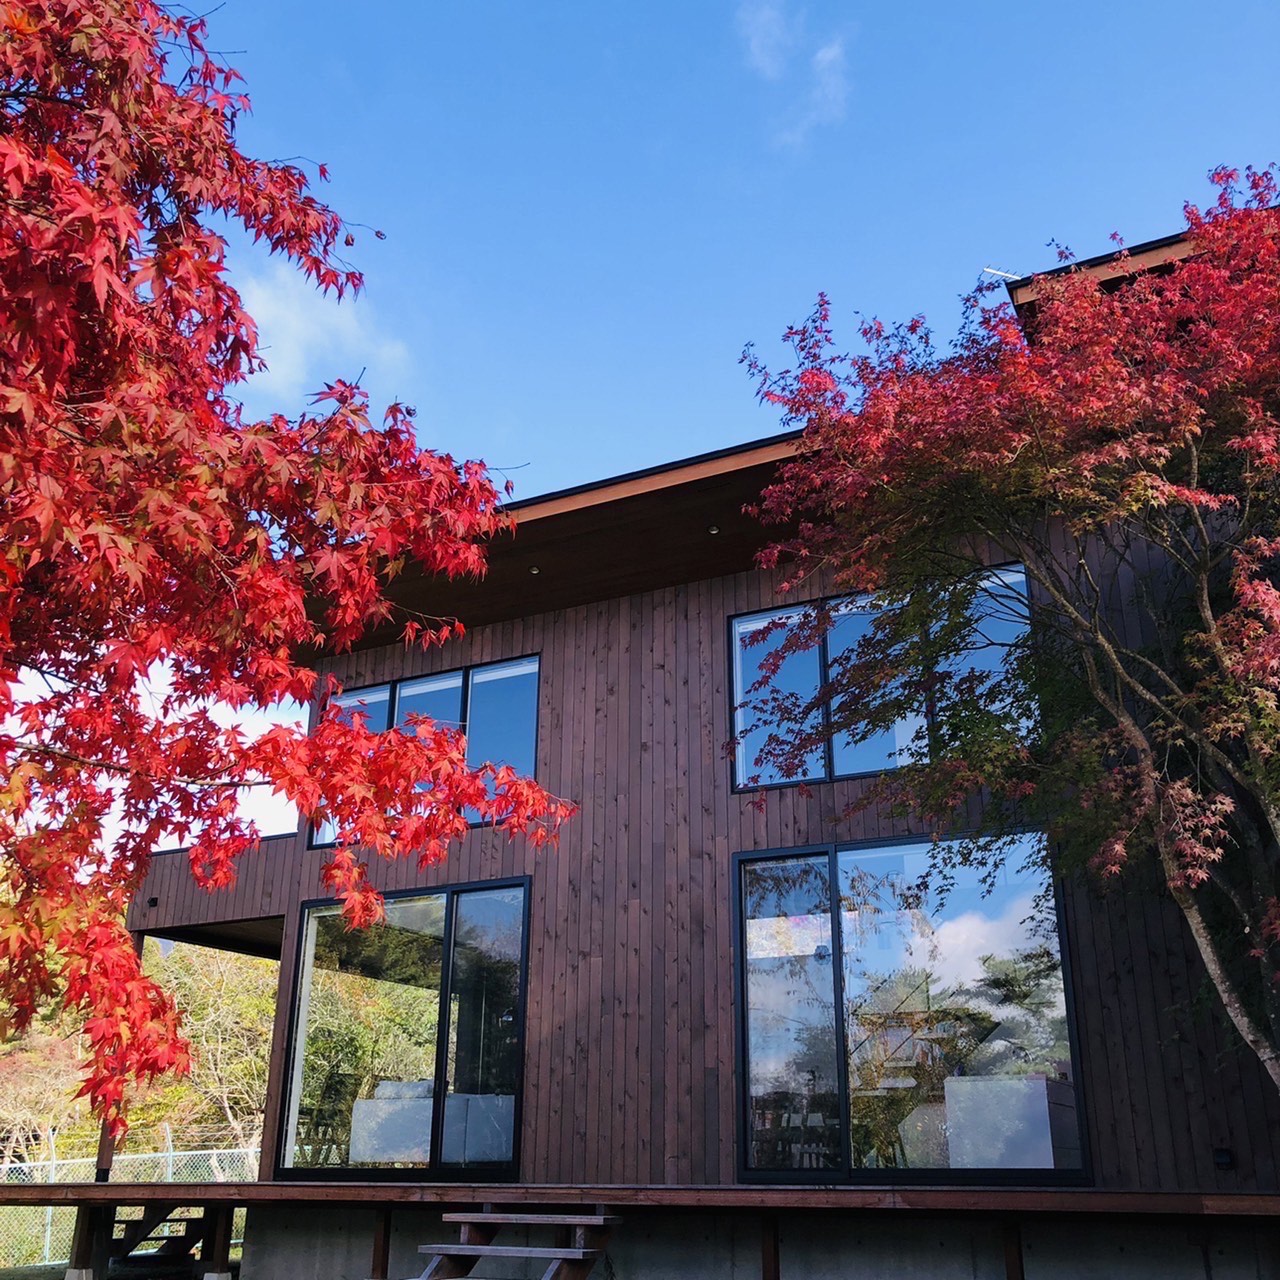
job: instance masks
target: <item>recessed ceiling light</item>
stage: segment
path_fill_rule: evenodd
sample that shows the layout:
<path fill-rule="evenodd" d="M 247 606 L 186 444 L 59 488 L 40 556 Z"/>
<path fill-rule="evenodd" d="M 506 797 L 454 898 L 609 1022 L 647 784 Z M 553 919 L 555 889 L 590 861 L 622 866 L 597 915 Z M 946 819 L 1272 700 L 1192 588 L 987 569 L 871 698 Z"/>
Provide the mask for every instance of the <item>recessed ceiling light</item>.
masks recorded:
<path fill-rule="evenodd" d="M 712 535 L 716 535 L 719 534 L 720 530 L 719 526 L 715 525 L 708 526 L 707 532 Z"/>
<path fill-rule="evenodd" d="M 531 575 L 538 575 L 540 572 L 540 568 L 537 566 L 531 566 L 529 570 Z"/>

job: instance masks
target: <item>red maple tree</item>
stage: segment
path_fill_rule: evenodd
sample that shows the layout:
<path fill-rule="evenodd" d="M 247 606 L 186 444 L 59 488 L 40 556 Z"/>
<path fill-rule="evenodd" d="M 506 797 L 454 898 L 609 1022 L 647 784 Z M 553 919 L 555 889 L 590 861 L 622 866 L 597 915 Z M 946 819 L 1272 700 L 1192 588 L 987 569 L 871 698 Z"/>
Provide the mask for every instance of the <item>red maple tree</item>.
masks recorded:
<path fill-rule="evenodd" d="M 553 836 L 568 807 L 505 768 L 468 768 L 459 734 L 423 721 L 412 732 L 377 735 L 328 711 L 314 734 L 277 727 L 256 740 L 220 723 L 212 704 L 264 709 L 324 695 L 305 655 L 349 646 L 372 624 L 399 624 L 408 643 L 431 644 L 457 632 L 449 622 L 396 614 L 387 587 L 406 566 L 446 576 L 483 572 L 485 540 L 509 525 L 484 468 L 419 448 L 408 411 L 394 404 L 375 426 L 358 387 L 335 381 L 300 420 L 244 421 L 232 391 L 260 364 L 254 326 L 229 279 L 217 218 L 227 219 L 293 262 L 321 288 L 342 296 L 362 283 L 337 254 L 353 238 L 296 167 L 250 159 L 236 148 L 237 75 L 206 51 L 204 25 L 145 0 L 13 0 L 0 7 L 0 958 L 0 1021 L 19 1028 L 52 996 L 83 1016 L 91 1054 L 85 1087 L 96 1108 L 119 1130 L 126 1083 L 186 1064 L 178 1014 L 168 996 L 145 978 L 121 918 L 158 842 L 189 842 L 192 873 L 208 889 L 228 884 L 259 834 L 236 810 L 241 786 L 271 786 L 312 819 L 335 821 L 341 839 L 323 874 L 355 926 L 378 918 L 382 905 L 365 878 L 365 856 L 440 858 L 471 810 L 539 843 Z"/>
<path fill-rule="evenodd" d="M 1280 1088 L 1280 224 L 1273 171 L 1215 172 L 1216 197 L 1208 208 L 1185 207 L 1189 257 L 1146 271 L 1118 260 L 1119 284 L 1076 269 L 1039 277 L 1027 323 L 980 289 L 953 350 L 938 351 L 920 319 L 896 328 L 864 323 L 863 348 L 848 356 L 836 350 L 825 298 L 807 323 L 787 331 L 795 367 L 772 375 L 748 354 L 762 397 L 804 429 L 798 457 L 763 498 L 766 516 L 795 523 L 796 534 L 767 553 L 797 583 L 814 572 L 833 593 L 869 594 L 879 613 L 859 643 L 832 663 L 828 685 L 802 700 L 761 683 L 753 702 L 771 732 L 761 762 L 791 777 L 830 733 L 866 740 L 910 720 L 922 726 L 898 765 L 863 792 L 913 815 L 925 830 L 963 837 L 938 845 L 935 873 L 945 881 L 950 859 L 996 869 L 1024 826 L 1045 829 L 1057 867 L 1076 857 L 1113 876 L 1137 859 L 1150 866 L 1183 914 L 1229 1019 Z M 832 607 L 811 610 L 778 652 L 813 646 L 833 623 Z M 1024 568 L 1027 594 L 990 569 L 1010 562 Z"/>

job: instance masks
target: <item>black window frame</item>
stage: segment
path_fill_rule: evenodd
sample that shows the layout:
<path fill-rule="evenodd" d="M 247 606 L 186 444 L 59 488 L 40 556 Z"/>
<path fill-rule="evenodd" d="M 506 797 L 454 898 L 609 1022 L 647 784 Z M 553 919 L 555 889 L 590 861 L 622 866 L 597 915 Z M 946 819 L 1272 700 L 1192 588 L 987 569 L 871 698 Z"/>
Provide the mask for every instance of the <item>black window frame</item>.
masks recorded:
<path fill-rule="evenodd" d="M 453 960 L 454 923 L 457 897 L 468 892 L 521 888 L 523 896 L 522 933 L 518 985 L 517 1040 L 520 1075 L 514 1104 L 512 1158 L 500 1164 L 439 1164 L 391 1169 L 344 1166 L 324 1168 L 301 1168 L 285 1164 L 295 1054 L 301 998 L 301 977 L 309 911 L 340 905 L 340 898 L 312 898 L 299 903 L 286 1044 L 280 1068 L 285 1074 L 280 1091 L 273 1163 L 275 1181 L 338 1183 L 363 1182 L 413 1183 L 498 1183 L 516 1180 L 520 1169 L 526 1067 L 532 875 L 525 875 L 409 888 L 383 892 L 383 898 L 390 902 L 408 898 L 444 895 L 446 900 L 441 983 L 441 1019 L 437 1048 L 436 1080 L 442 1079 L 448 1044 L 448 1009 Z M 431 1141 L 434 1155 L 438 1153 L 447 1089 L 441 1093 L 442 1105 L 434 1109 Z"/>
<path fill-rule="evenodd" d="M 1080 1141 L 1081 1163 L 1077 1170 L 1029 1169 L 963 1169 L 853 1168 L 849 1132 L 843 1111 L 847 1111 L 849 1094 L 846 1030 L 836 1011 L 843 1007 L 843 949 L 836 910 L 839 854 L 853 852 L 869 852 L 922 843 L 930 838 L 925 833 L 887 838 L 830 842 L 789 847 L 739 851 L 732 855 L 731 960 L 733 969 L 735 1116 L 735 1170 L 737 1182 L 750 1184 L 867 1186 L 906 1185 L 1063 1187 L 1092 1185 L 1094 1179 L 1076 1006 L 1065 924 L 1062 880 L 1057 876 L 1050 877 L 1066 1011 L 1066 1026 L 1073 1070 L 1072 1083 Z M 812 1169 L 762 1170 L 748 1166 L 750 1137 L 744 892 L 743 867 L 751 863 L 822 855 L 828 856 L 829 904 L 832 925 L 833 1021 L 837 1029 L 839 1056 L 837 1065 L 841 1102 L 841 1169 Z M 1028 829 L 1021 834 L 1038 834 Z"/>
<path fill-rule="evenodd" d="M 388 693 L 388 728 L 382 732 L 396 732 L 400 687 L 420 680 L 460 675 L 461 681 L 459 730 L 465 736 L 470 710 L 472 672 L 534 660 L 538 665 L 534 717 L 533 753 L 535 765 L 534 777 L 536 781 L 536 768 L 541 722 L 541 652 L 530 652 L 432 672 L 423 672 L 369 684 L 343 689 L 339 697 L 346 698 L 373 690 L 387 689 Z M 317 824 L 308 821 L 306 846 L 310 851 L 337 848 L 337 840 L 317 841 Z M 473 829 L 495 825 L 491 819 L 470 820 L 467 825 Z"/>
<path fill-rule="evenodd" d="M 745 782 L 739 778 L 737 751 L 729 752 L 730 794 L 742 794 L 800 786 L 817 786 L 838 782 L 878 777 L 899 767 L 894 763 L 885 768 L 843 773 L 835 773 L 831 723 L 831 699 L 822 698 L 822 748 L 823 770 L 821 776 L 809 778 L 789 778 L 768 782 Z M 798 614 L 810 609 L 829 608 L 868 597 L 839 592 L 792 604 L 784 603 L 729 614 L 726 626 L 728 641 L 728 687 L 731 691 L 730 723 L 736 743 L 739 733 L 737 725 L 739 711 L 749 694 L 742 690 L 743 700 L 738 700 L 737 677 L 738 664 L 736 626 L 742 619 L 761 618 L 761 628 L 768 625 L 768 616 L 786 613 Z M 820 688 L 830 684 L 828 629 L 822 636 L 818 646 Z M 1025 576 L 1025 568 L 1019 560 L 985 566 L 991 574 L 1018 569 Z M 925 705 L 920 714 L 928 734 L 933 732 L 932 706 Z M 1032 603 L 1028 586 L 1027 597 L 1029 619 Z"/>

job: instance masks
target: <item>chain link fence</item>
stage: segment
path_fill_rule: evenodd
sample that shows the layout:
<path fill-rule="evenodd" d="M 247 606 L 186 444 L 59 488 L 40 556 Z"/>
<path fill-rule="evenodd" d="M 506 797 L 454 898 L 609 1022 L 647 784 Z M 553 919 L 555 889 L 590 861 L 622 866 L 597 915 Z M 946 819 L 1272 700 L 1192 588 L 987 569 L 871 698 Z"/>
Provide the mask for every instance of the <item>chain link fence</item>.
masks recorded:
<path fill-rule="evenodd" d="M 257 1180 L 259 1151 L 248 1147 L 193 1150 L 174 1150 L 116 1155 L 112 1167 L 113 1182 L 245 1182 Z M 0 1268 L 67 1263 L 76 1213 L 74 1208 L 30 1205 L 0 1206 Z M 96 1161 L 92 1158 L 14 1164 L 0 1171 L 0 1183 L 40 1184 L 94 1181 Z M 239 1242 L 243 1228 L 243 1209 L 235 1215 L 235 1243 Z"/>

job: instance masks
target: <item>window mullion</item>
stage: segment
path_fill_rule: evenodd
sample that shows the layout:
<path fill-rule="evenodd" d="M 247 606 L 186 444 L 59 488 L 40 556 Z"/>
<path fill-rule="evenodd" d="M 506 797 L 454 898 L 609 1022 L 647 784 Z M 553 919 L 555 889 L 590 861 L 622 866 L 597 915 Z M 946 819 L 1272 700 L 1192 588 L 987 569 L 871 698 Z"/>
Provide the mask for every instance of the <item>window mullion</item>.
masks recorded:
<path fill-rule="evenodd" d="M 464 763 L 470 765 L 471 750 L 469 729 L 470 713 L 472 693 L 472 684 L 476 667 L 471 666 L 464 669 L 459 707 L 459 730 L 467 740 L 467 747 L 464 757 Z"/>
<path fill-rule="evenodd" d="M 828 632 L 824 633 L 820 641 L 819 664 L 820 688 L 823 693 L 821 711 L 823 719 L 823 745 L 824 779 L 829 781 L 835 778 L 834 749 L 832 738 L 832 725 L 831 702 L 829 690 L 830 682 Z"/>
<path fill-rule="evenodd" d="M 451 1081 L 447 1077 L 449 1040 L 452 1033 L 453 941 L 456 913 L 457 890 L 447 890 L 445 896 L 445 915 L 441 963 L 441 974 L 435 1072 L 433 1095 L 437 1102 L 433 1105 L 429 1168 L 436 1169 L 440 1165 L 443 1146 L 445 1118 Z"/>
<path fill-rule="evenodd" d="M 852 1173 L 852 1156 L 849 1126 L 849 1060 L 847 1036 L 847 1019 L 845 1009 L 843 939 L 840 923 L 840 911 L 838 851 L 834 845 L 829 847 L 828 880 L 832 930 L 833 998 L 836 1022 L 837 1076 L 839 1106 L 840 1146 L 843 1174 L 847 1179 Z"/>

